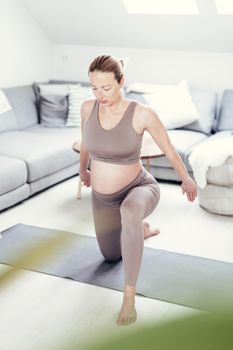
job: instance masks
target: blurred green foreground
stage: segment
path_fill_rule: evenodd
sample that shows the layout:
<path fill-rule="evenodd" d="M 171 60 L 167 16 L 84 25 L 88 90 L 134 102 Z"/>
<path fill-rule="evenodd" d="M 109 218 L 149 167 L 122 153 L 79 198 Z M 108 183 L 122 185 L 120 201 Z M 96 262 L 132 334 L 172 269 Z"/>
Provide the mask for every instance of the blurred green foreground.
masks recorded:
<path fill-rule="evenodd" d="M 124 335 L 112 334 L 111 338 L 102 342 L 100 339 L 93 339 L 93 341 L 81 349 L 73 336 L 72 343 L 69 337 L 66 341 L 66 346 L 61 349 L 63 350 L 148 350 L 152 349 L 167 350 L 233 350 L 233 306 L 221 300 L 219 304 L 216 301 L 216 307 L 208 312 L 203 312 L 199 314 L 194 314 L 173 320 L 166 323 L 156 324 L 149 323 L 131 330 L 128 328 L 128 333 Z M 66 244 L 72 243 L 62 233 L 50 239 L 44 244 L 38 245 L 29 251 L 25 252 L 19 257 L 15 257 L 15 263 L 8 270 L 0 274 L 0 288 L 2 289 L 11 283 L 14 279 L 18 277 L 20 270 L 16 266 L 23 266 L 30 263 L 30 267 L 36 266 L 40 263 L 45 263 L 47 259 L 51 258 L 55 251 Z M 61 350 L 60 344 L 55 344 L 43 350 Z M 131 327 L 129 326 L 117 326 L 120 327 Z"/>

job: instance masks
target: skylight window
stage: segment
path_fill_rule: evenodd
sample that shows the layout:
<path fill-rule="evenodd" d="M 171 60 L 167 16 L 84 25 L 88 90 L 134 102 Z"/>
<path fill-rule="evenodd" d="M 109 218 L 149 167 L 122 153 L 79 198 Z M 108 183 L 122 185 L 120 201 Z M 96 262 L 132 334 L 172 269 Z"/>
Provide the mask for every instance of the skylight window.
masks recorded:
<path fill-rule="evenodd" d="M 223 15 L 233 15 L 233 1 L 231 0 L 215 0 L 216 7 L 218 12 L 218 14 Z"/>
<path fill-rule="evenodd" d="M 196 0 L 156 0 L 158 1 L 152 0 L 122 0 L 123 3 L 126 9 L 129 14 L 146 14 L 169 15 L 199 15 L 199 10 L 196 3 Z"/>

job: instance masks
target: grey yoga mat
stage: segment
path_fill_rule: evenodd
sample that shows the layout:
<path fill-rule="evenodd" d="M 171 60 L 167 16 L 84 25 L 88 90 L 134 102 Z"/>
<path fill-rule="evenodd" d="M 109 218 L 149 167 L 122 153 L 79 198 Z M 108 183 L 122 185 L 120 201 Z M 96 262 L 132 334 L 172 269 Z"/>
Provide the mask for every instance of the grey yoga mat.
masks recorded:
<path fill-rule="evenodd" d="M 100 251 L 96 238 L 64 231 L 27 225 L 19 223 L 3 231 L 0 240 L 0 263 L 17 266 L 26 269 L 53 275 L 99 286 L 123 291 L 124 285 L 123 263 L 121 259 L 116 262 L 109 262 L 105 261 Z M 169 251 L 144 247 L 142 262 L 136 289 L 138 294 L 163 301 L 182 305 L 202 310 L 207 310 L 222 302 L 233 304 L 233 264 L 199 257 L 176 253 Z M 20 263 L 15 260 L 41 244 L 40 252 L 43 252 L 54 239 L 60 237 L 65 240 L 43 263 L 33 262 Z"/>

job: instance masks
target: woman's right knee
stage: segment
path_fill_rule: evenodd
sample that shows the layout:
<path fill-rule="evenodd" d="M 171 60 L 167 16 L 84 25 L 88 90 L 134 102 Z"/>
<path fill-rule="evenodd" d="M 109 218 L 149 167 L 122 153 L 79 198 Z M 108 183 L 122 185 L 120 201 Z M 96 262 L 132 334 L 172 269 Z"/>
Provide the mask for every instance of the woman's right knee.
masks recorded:
<path fill-rule="evenodd" d="M 122 257 L 121 253 L 119 256 L 119 254 L 117 255 L 109 255 L 103 254 L 104 257 L 107 262 L 115 262 L 121 259 Z"/>
<path fill-rule="evenodd" d="M 116 244 L 115 243 L 114 248 L 106 245 L 99 241 L 99 246 L 101 253 L 105 259 L 106 261 L 110 262 L 114 262 L 120 259 L 122 255 L 121 252 L 121 246 L 119 246 Z"/>

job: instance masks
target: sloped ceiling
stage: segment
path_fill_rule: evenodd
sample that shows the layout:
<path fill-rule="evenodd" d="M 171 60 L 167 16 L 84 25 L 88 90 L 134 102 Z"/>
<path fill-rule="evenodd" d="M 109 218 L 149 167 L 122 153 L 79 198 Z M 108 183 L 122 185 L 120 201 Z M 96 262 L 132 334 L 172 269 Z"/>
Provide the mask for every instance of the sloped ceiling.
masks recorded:
<path fill-rule="evenodd" d="M 68 45 L 82 45 L 139 48 L 146 48 L 162 50 L 218 51 L 223 52 L 233 52 L 233 15 L 218 15 L 216 9 L 214 0 L 197 0 L 197 4 L 200 12 L 200 16 L 193 15 L 148 15 L 128 14 L 121 0 L 20 0 L 29 11 L 37 22 L 46 33 L 49 39 L 53 44 Z"/>

